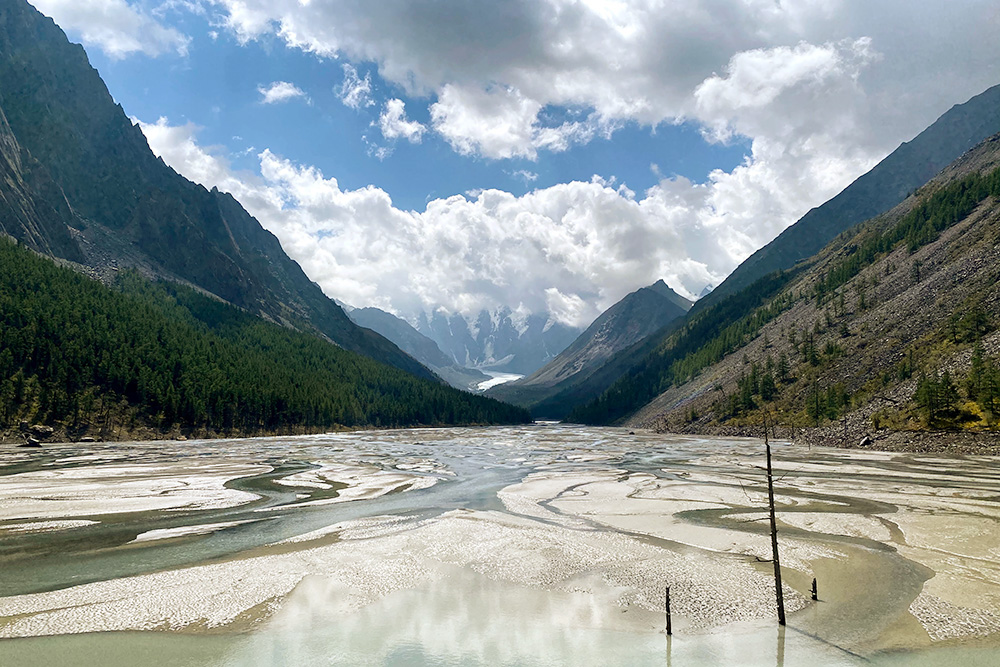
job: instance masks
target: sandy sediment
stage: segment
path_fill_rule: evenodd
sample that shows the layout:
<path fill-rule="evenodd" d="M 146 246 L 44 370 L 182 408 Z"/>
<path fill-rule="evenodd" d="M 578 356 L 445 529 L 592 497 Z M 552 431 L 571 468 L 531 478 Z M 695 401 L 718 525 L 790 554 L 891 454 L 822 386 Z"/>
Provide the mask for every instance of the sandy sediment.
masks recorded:
<path fill-rule="evenodd" d="M 194 468 L 185 463 L 167 464 L 107 465 L 27 472 L 4 477 L 0 489 L 0 521 L 16 519 L 57 519 L 66 517 L 161 510 L 206 510 L 237 506 L 258 499 L 254 494 L 227 488 L 224 484 L 233 478 L 266 472 L 269 466 L 234 463 L 207 464 Z"/>
<path fill-rule="evenodd" d="M 664 586 L 670 586 L 676 630 L 690 633 L 714 630 L 735 623 L 770 621 L 775 612 L 759 442 L 688 439 L 670 443 L 692 453 L 682 459 L 669 447 L 644 470 L 628 470 L 620 441 L 596 442 L 591 454 L 577 441 L 566 447 L 530 440 L 522 448 L 514 436 L 448 454 L 484 471 L 517 465 L 517 481 L 492 491 L 503 505 L 407 515 L 381 514 L 330 523 L 242 555 L 218 562 L 0 599 L 0 636 L 9 637 L 97 631 L 163 629 L 193 631 L 250 627 L 288 605 L 321 606 L 331 614 L 351 614 L 400 590 L 423 590 L 464 571 L 506 585 L 588 599 L 603 610 L 591 620 L 648 633 L 660 629 Z M 800 448 L 781 443 L 775 447 L 776 497 L 786 608 L 793 623 L 855 649 L 867 651 L 1000 634 L 1000 512 L 995 503 L 1000 487 L 992 459 Z M 11 475 L 0 482 L 0 517 L 72 521 L 69 517 L 105 513 L 117 502 L 144 510 L 215 507 L 244 498 L 229 495 L 220 480 L 261 471 L 261 466 L 204 465 L 124 466 L 97 462 L 92 468 Z M 363 504 L 391 493 L 450 483 L 451 469 L 430 457 L 390 445 L 376 455 L 313 458 L 319 467 L 277 480 L 289 487 L 337 491 L 337 497 L 267 508 L 289 513 L 347 500 Z M 882 601 L 869 594 L 895 576 L 906 579 Z M 818 606 L 807 599 L 808 586 L 815 575 L 827 597 Z M 236 524 L 216 520 L 191 527 L 207 532 Z M 147 538 L 179 536 L 175 528 L 147 531 Z M 852 613 L 861 600 L 870 619 Z M 459 576 L 454 585 L 475 585 Z M 411 507 L 421 509 L 419 493 Z M 88 510 L 74 513 L 77 502 Z"/>

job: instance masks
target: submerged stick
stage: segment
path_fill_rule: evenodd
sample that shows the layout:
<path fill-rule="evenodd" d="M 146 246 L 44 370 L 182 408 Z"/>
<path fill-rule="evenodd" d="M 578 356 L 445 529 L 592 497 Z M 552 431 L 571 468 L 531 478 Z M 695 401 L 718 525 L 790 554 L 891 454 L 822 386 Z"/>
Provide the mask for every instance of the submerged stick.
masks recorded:
<path fill-rule="evenodd" d="M 671 603 L 670 598 L 670 588 L 668 585 L 665 590 L 665 605 L 666 627 L 666 633 L 668 636 L 672 635 Z"/>

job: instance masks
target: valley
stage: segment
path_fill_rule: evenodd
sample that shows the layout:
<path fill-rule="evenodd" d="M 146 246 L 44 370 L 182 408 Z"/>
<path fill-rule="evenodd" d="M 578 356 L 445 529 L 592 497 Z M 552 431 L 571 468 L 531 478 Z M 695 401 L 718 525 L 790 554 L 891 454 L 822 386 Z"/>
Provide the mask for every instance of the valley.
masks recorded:
<path fill-rule="evenodd" d="M 801 664 L 928 664 L 961 656 L 966 664 L 989 664 L 998 654 L 998 599 L 994 496 L 1000 491 L 994 458 L 852 452 L 775 443 L 778 515 L 789 627 L 776 635 L 768 558 L 761 442 L 552 425 L 479 429 L 426 429 L 247 440 L 65 445 L 7 460 L 0 474 L 0 553 L 6 575 L 0 586 L 0 635 L 17 664 L 78 663 L 72 652 L 87 647 L 127 663 L 126 644 L 161 651 L 161 664 L 180 664 L 196 655 L 203 665 L 269 665 L 336 655 L 345 662 L 492 660 L 599 663 L 627 656 L 632 664 L 661 664 L 665 652 L 691 665 L 735 659 L 750 664 Z M 668 643 L 663 634 L 663 585 L 672 586 L 674 635 Z M 808 599 L 811 578 L 819 580 L 820 602 Z M 529 639 L 513 644 L 504 639 L 509 631 Z M 755 647 L 749 662 L 739 647 Z"/>

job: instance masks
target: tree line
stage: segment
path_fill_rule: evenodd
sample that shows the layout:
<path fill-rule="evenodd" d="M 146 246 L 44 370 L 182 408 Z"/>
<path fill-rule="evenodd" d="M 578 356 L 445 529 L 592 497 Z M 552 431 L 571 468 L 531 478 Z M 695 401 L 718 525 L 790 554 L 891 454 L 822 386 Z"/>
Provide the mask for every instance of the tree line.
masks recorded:
<path fill-rule="evenodd" d="M 314 335 L 284 328 L 179 284 L 149 281 L 133 271 L 123 271 L 111 288 L 57 265 L 8 240 L 0 240 L 0 428 L 11 428 L 23 420 L 81 430 L 106 423 L 112 414 L 154 428 L 206 428 L 222 433 L 267 432 L 299 426 L 308 428 L 526 422 L 529 414 L 519 408 L 420 378 L 341 348 Z"/>

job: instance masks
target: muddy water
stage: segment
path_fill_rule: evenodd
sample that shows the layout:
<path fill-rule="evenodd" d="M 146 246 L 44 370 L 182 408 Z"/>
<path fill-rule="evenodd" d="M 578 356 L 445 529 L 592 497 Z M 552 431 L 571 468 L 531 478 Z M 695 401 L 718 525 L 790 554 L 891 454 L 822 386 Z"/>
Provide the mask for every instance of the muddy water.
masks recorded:
<path fill-rule="evenodd" d="M 0 635 L 0 664 L 89 664 L 98 652 L 104 665 L 135 664 L 145 656 L 160 665 L 378 664 L 804 664 L 997 664 L 1000 626 L 1000 476 L 994 459 L 875 454 L 776 446 L 780 532 L 790 625 L 781 633 L 775 624 L 763 509 L 760 442 L 750 440 L 681 438 L 616 430 L 545 425 L 521 428 L 443 429 L 207 442 L 58 445 L 38 453 L 8 450 L 0 456 Z M 668 640 L 662 633 L 662 586 L 672 586 L 675 635 Z M 820 601 L 807 597 L 813 576 L 820 581 Z"/>

